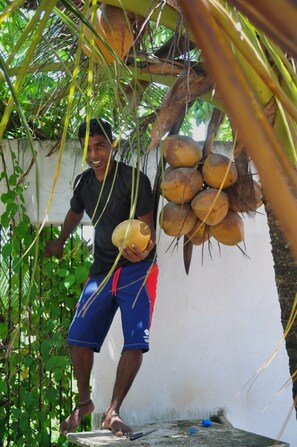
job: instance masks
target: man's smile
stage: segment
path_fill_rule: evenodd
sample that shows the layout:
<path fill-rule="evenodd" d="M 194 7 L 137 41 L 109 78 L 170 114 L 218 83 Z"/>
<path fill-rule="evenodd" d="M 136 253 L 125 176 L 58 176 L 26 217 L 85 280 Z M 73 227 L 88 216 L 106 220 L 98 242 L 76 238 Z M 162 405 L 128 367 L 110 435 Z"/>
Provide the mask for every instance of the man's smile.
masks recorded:
<path fill-rule="evenodd" d="M 94 166 L 96 166 L 96 167 L 101 165 L 102 164 L 102 160 L 99 160 L 95 161 L 90 161 L 88 162 Z"/>

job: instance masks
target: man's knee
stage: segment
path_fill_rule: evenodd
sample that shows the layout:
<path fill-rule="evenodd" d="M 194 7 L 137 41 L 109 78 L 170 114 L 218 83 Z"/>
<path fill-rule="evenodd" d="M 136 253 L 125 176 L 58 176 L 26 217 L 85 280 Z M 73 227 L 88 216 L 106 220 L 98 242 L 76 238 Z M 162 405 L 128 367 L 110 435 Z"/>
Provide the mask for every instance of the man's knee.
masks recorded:
<path fill-rule="evenodd" d="M 142 357 L 143 353 L 143 350 L 141 349 L 127 349 L 129 350 L 124 350 L 122 353 L 122 355 L 129 357 Z"/>

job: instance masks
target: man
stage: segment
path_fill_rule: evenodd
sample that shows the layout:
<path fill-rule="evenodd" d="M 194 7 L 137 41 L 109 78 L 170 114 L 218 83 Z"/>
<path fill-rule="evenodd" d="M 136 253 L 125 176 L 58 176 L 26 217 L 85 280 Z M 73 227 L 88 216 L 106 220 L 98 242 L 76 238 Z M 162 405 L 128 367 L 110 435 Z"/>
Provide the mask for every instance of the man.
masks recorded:
<path fill-rule="evenodd" d="M 94 352 L 99 352 L 114 317 L 116 310 L 120 307 L 124 340 L 123 350 L 117 369 L 114 387 L 110 404 L 105 413 L 102 428 L 110 429 L 115 436 L 123 436 L 132 432 L 131 428 L 124 423 L 119 414 L 122 403 L 132 384 L 141 365 L 143 353 L 149 351 L 149 332 L 155 300 L 158 269 L 155 259 L 155 230 L 153 222 L 153 208 L 151 188 L 149 180 L 141 171 L 138 176 L 137 170 L 113 159 L 112 133 L 110 124 L 102 120 L 91 119 L 89 125 L 89 135 L 86 135 L 88 124 L 83 122 L 79 128 L 78 137 L 83 148 L 87 138 L 87 150 L 86 161 L 89 168 L 76 178 L 69 210 L 65 218 L 59 238 L 48 242 L 45 251 L 45 255 L 62 257 L 64 245 L 68 237 L 80 222 L 85 211 L 89 216 L 95 229 L 94 246 L 94 260 L 90 270 L 90 274 L 77 306 L 76 312 L 69 329 L 68 342 L 71 346 L 74 371 L 78 387 L 78 404 L 59 428 L 64 435 L 75 430 L 83 418 L 94 410 L 94 405 L 90 397 L 90 380 Z M 136 246 L 131 248 L 125 247 L 120 258 L 118 249 L 111 243 L 111 236 L 114 229 L 119 223 L 131 217 L 130 211 L 133 201 L 137 202 L 134 217 L 150 225 L 151 238 L 146 249 L 141 252 Z"/>

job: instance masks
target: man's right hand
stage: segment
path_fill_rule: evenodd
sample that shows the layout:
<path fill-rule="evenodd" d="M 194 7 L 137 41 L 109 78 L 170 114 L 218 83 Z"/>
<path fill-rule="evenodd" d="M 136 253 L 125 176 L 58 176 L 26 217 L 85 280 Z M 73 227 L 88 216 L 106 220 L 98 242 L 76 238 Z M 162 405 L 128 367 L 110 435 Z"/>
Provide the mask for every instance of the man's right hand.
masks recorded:
<path fill-rule="evenodd" d="M 57 238 L 56 240 L 52 240 L 48 241 L 45 247 L 45 256 L 55 256 L 59 258 L 60 260 L 63 256 L 63 250 L 64 246 Z"/>
<path fill-rule="evenodd" d="M 64 244 L 71 233 L 77 226 L 81 220 L 84 212 L 78 214 L 74 213 L 70 208 L 67 213 L 63 224 L 61 233 L 57 239 L 48 241 L 45 248 L 45 256 L 57 256 L 60 260 L 63 256 L 63 252 Z"/>

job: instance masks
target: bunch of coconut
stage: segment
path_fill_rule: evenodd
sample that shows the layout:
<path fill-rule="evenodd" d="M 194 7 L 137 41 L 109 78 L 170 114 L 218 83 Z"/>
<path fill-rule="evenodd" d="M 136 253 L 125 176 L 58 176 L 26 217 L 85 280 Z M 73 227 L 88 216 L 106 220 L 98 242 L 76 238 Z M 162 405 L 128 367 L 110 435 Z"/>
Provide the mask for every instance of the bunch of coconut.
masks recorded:
<path fill-rule="evenodd" d="M 194 245 L 201 245 L 212 236 L 219 242 L 225 245 L 236 245 L 244 240 L 244 227 L 243 220 L 239 213 L 248 212 L 249 204 L 241 206 L 236 199 L 236 184 L 238 180 L 238 173 L 236 165 L 231 159 L 224 155 L 212 152 L 204 157 L 200 144 L 190 137 L 179 135 L 171 135 L 164 140 L 161 148 L 164 158 L 170 166 L 165 170 L 160 182 L 160 192 L 167 201 L 160 213 L 159 218 L 159 225 L 167 235 L 178 238 L 185 235 Z M 261 206 L 261 190 L 258 183 L 254 181 L 255 195 L 257 196 L 256 207 Z"/>

